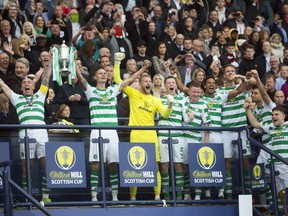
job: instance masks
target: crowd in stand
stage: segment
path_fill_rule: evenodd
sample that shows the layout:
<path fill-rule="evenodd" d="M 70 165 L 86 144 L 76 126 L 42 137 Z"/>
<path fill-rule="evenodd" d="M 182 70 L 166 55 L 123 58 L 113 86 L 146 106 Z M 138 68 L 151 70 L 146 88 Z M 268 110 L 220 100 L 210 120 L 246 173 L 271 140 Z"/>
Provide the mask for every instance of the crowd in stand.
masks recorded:
<path fill-rule="evenodd" d="M 34 81 L 36 90 L 39 90 L 44 74 L 44 69 L 49 63 L 51 47 L 60 47 L 64 40 L 68 46 L 74 46 L 77 51 L 75 62 L 81 75 L 72 78 L 71 84 L 63 77 L 63 85 L 50 81 L 48 94 L 45 100 L 45 124 L 90 125 L 89 104 L 82 84 L 77 78 L 85 79 L 91 86 L 97 86 L 96 71 L 103 68 L 107 74 L 106 88 L 115 84 L 113 77 L 113 66 L 118 52 L 125 53 L 124 59 L 120 59 L 120 75 L 123 80 L 129 79 L 143 67 L 152 78 L 151 92 L 155 97 L 164 98 L 167 93 L 172 95 L 180 101 L 185 99 L 194 114 L 187 119 L 186 124 L 195 127 L 205 124 L 228 127 L 247 126 L 245 111 L 243 107 L 245 99 L 249 101 L 251 97 L 256 106 L 253 112 L 259 122 L 266 114 L 271 115 L 274 105 L 282 105 L 287 108 L 288 92 L 288 0 L 146 0 L 30 0 L 24 1 L 4 0 L 0 8 L 2 10 L 0 26 L 0 78 L 15 93 L 22 94 L 22 80 L 27 77 Z M 16 111 L 12 104 L 8 105 L 8 101 L 4 94 L 0 92 L 0 124 L 15 124 L 19 123 Z M 190 199 L 189 190 L 189 181 L 185 167 L 176 166 L 176 185 L 184 188 L 184 199 Z M 132 117 L 129 108 L 129 100 L 123 93 L 117 96 L 117 117 Z M 226 198 L 232 198 L 231 154 L 225 151 L 227 178 Z M 166 166 L 161 166 L 162 184 L 164 188 L 170 184 Z M 244 160 L 245 174 L 245 181 L 249 190 L 248 160 Z M 213 136 L 202 138 L 206 142 L 220 141 L 218 134 L 214 132 Z M 198 134 L 187 134 L 183 137 L 201 142 Z M 239 102 L 239 107 L 234 107 L 226 101 L 233 99 Z M 141 89 L 138 78 L 130 86 L 136 89 Z M 241 116 L 229 113 L 230 108 L 238 110 Z M 213 109 L 222 117 L 222 122 L 213 115 Z M 269 203 L 271 199 L 267 185 L 265 193 Z M 219 198 L 224 198 L 224 189 L 219 189 Z M 196 199 L 200 199 L 201 191 L 196 189 Z M 199 122 L 191 123 L 196 116 L 203 120 Z M 207 198 L 212 197 L 207 189 L 204 194 Z M 63 132 L 79 133 L 78 129 Z M 212 109 L 214 102 L 222 105 Z M 202 114 L 197 116 L 198 109 L 204 110 Z M 168 192 L 163 192 L 165 198 L 169 198 Z M 147 68 L 147 60 L 152 63 Z M 253 129 L 254 134 L 261 133 Z M 265 115 L 261 107 L 265 107 Z M 234 122 L 226 120 L 233 118 Z M 159 160 L 163 164 L 168 162 Z M 272 122 L 271 118 L 266 121 Z"/>

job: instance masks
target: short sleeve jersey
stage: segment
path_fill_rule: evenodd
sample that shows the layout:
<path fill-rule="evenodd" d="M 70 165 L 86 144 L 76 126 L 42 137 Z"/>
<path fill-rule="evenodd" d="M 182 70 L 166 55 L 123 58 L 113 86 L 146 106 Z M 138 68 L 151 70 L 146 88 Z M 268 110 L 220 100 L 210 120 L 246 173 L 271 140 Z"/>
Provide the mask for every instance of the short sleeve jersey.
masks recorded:
<path fill-rule="evenodd" d="M 43 125 L 45 124 L 44 117 L 44 103 L 46 95 L 47 92 L 43 91 L 43 86 L 41 85 L 40 89 L 32 96 L 25 96 L 17 94 L 12 91 L 11 100 L 11 102 L 15 108 L 19 119 L 20 124 L 36 124 Z"/>
<path fill-rule="evenodd" d="M 272 122 L 272 110 L 275 106 L 275 102 L 274 104 L 271 100 L 271 103 L 268 105 L 264 103 L 263 104 L 262 106 L 256 106 L 253 111 L 253 115 L 254 115 L 258 122 L 262 123 L 264 125 L 273 123 Z M 262 136 L 262 140 L 263 144 L 268 144 L 270 140 L 270 136 L 266 133 L 265 132 Z"/>
<path fill-rule="evenodd" d="M 114 126 L 118 125 L 117 111 L 116 110 L 117 100 L 116 96 L 120 93 L 119 89 L 120 85 L 116 85 L 110 86 L 106 89 L 105 90 L 99 89 L 96 88 L 89 85 L 88 85 L 85 93 L 89 103 L 90 112 L 91 124 L 97 126 Z"/>
<path fill-rule="evenodd" d="M 245 101 L 245 94 L 244 92 L 228 100 L 223 104 L 222 111 L 222 127 L 240 127 L 247 126 L 246 110 L 244 109 L 243 105 Z M 219 89 L 218 93 L 221 94 L 227 94 L 232 90 L 237 88 L 236 84 L 233 88 L 228 88 L 224 87 Z"/>
<path fill-rule="evenodd" d="M 184 124 L 186 125 L 194 127 L 198 127 L 202 126 L 203 123 L 209 123 L 211 122 L 210 118 L 208 114 L 208 108 L 205 102 L 201 100 L 196 101 L 198 102 L 189 102 L 187 112 L 192 111 L 193 111 L 194 115 L 194 119 L 188 124 Z M 200 132 L 198 131 L 185 131 L 185 132 L 184 136 L 198 141 L 201 142 L 202 137 Z"/>
<path fill-rule="evenodd" d="M 174 126 L 178 127 L 183 125 L 183 116 L 186 115 L 186 111 L 187 109 L 188 103 L 186 99 L 180 95 L 176 95 L 174 98 L 174 102 L 172 108 L 172 112 L 169 117 L 170 118 L 166 119 L 161 116 L 160 116 L 158 125 L 163 126 Z M 171 137 L 177 137 L 182 136 L 183 132 L 178 130 L 177 131 L 175 130 L 176 131 L 171 131 Z M 159 137 L 167 137 L 169 136 L 169 132 L 164 130 L 160 130 L 159 133 Z M 164 106 L 164 107 L 168 107 L 168 103 L 166 97 L 161 96 L 160 98 Z"/>
<path fill-rule="evenodd" d="M 221 118 L 222 108 L 223 104 L 227 101 L 227 98 L 228 94 L 215 94 L 211 97 L 212 96 L 203 95 L 201 98 L 206 104 L 208 108 L 208 115 L 210 116 L 211 120 L 210 126 L 213 127 L 220 127 L 222 126 L 221 122 Z"/>
<path fill-rule="evenodd" d="M 288 122 L 286 122 L 281 126 L 275 127 L 273 123 L 264 125 L 261 123 L 260 123 L 265 132 L 270 135 L 271 139 L 272 150 L 287 160 L 288 160 Z M 280 161 L 274 158 L 273 157 L 273 161 L 276 162 L 281 163 Z"/>
<path fill-rule="evenodd" d="M 132 126 L 154 126 L 155 124 L 154 118 L 155 116 L 156 111 L 161 107 L 159 106 L 163 106 L 161 100 L 151 95 L 147 95 L 143 94 L 137 90 L 129 86 L 128 86 L 124 88 L 124 92 L 129 98 L 130 110 L 129 125 Z"/>

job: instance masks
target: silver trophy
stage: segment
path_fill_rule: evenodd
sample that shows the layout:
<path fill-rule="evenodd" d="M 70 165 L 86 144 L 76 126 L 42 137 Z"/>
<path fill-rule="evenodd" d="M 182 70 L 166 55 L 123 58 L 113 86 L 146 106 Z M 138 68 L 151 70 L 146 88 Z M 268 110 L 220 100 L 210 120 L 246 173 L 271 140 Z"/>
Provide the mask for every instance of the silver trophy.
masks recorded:
<path fill-rule="evenodd" d="M 70 73 L 69 68 L 68 70 L 69 58 L 70 49 L 65 43 L 65 41 L 63 41 L 63 42 L 59 49 L 59 62 L 61 63 L 60 68 L 60 69 L 61 76 L 68 76 Z"/>

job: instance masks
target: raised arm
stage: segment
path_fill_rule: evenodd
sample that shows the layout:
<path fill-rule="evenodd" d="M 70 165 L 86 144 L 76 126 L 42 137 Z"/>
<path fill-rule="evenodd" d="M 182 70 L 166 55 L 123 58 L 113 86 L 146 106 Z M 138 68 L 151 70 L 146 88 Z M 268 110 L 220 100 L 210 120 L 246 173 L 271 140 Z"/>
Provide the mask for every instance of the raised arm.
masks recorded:
<path fill-rule="evenodd" d="M 137 78 L 151 66 L 151 62 L 147 60 L 144 60 L 144 66 L 134 73 L 128 78 L 122 81 L 120 85 L 120 91 L 121 91 L 127 86 L 134 82 Z M 114 68 L 114 72 L 115 70 L 115 66 L 121 67 L 119 66 L 121 65 L 115 65 Z"/>
<path fill-rule="evenodd" d="M 77 67 L 76 65 L 76 71 L 77 77 L 79 81 L 82 86 L 83 90 L 86 91 L 87 89 L 88 83 L 84 77 L 83 76 L 81 72 L 81 71 L 80 67 L 82 67 L 78 65 Z"/>
<path fill-rule="evenodd" d="M 246 76 L 241 75 L 237 75 L 236 74 L 235 79 L 238 78 L 244 80 L 236 89 L 229 91 L 228 96 L 228 100 L 234 97 L 235 97 L 240 94 L 245 90 L 246 90 L 246 89 L 250 82 L 250 80 L 252 76 L 252 72 L 247 72 Z"/>
<path fill-rule="evenodd" d="M 252 107 L 251 107 L 252 105 L 247 102 L 244 103 L 244 107 L 246 110 L 246 114 L 248 118 L 250 123 L 254 128 L 258 129 L 262 129 L 261 125 L 257 120 L 253 114 L 252 111 Z"/>
<path fill-rule="evenodd" d="M 50 56 L 49 63 L 48 63 L 46 67 L 45 65 L 44 71 L 42 77 L 41 85 L 46 86 L 48 89 L 49 87 L 49 83 L 52 72 L 52 56 Z"/>
<path fill-rule="evenodd" d="M 188 94 L 189 88 L 184 85 L 181 79 L 181 76 L 177 68 L 177 66 L 172 66 L 171 68 L 170 66 L 170 71 L 173 76 L 175 77 L 177 86 L 179 90 L 186 94 L 187 96 Z"/>
<path fill-rule="evenodd" d="M 251 72 L 252 72 L 255 79 L 256 79 L 258 88 L 263 100 L 265 104 L 269 105 L 271 102 L 272 101 L 270 97 L 266 91 L 264 87 L 263 83 L 262 83 L 258 73 L 257 70 L 251 70 Z"/>
<path fill-rule="evenodd" d="M 12 94 L 12 90 L 7 86 L 1 78 L 0 79 L 0 87 L 5 95 L 10 99 Z"/>

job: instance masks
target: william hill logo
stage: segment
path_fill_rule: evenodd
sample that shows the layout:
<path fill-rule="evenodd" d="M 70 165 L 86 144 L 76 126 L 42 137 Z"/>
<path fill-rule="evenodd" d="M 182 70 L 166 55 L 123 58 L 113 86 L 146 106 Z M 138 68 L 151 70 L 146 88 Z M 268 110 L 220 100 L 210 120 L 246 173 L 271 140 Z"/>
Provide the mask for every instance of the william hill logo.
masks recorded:
<path fill-rule="evenodd" d="M 200 148 L 197 154 L 197 161 L 200 167 L 207 170 L 212 169 L 216 163 L 216 155 L 213 149 L 210 148 L 206 146 L 207 147 L 204 147 Z"/>
<path fill-rule="evenodd" d="M 60 169 L 67 170 L 71 169 L 75 164 L 76 160 L 76 155 L 73 149 L 68 146 L 60 146 L 55 153 L 55 161 L 57 165 Z"/>
<path fill-rule="evenodd" d="M 127 156 L 128 160 L 129 163 L 131 167 L 138 170 L 143 169 L 146 165 L 148 160 L 148 156 L 146 152 L 142 147 L 138 146 L 134 146 L 134 147 L 130 149 Z"/>
<path fill-rule="evenodd" d="M 253 177 L 257 180 L 259 180 L 261 178 L 262 174 L 262 170 L 260 166 L 259 165 L 255 165 L 253 168 Z"/>

